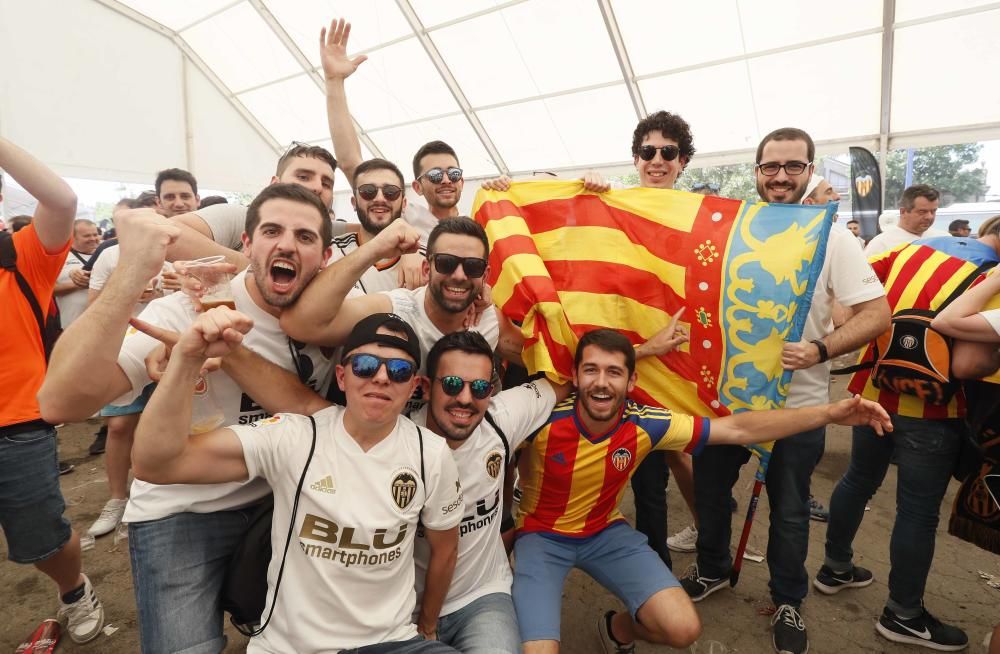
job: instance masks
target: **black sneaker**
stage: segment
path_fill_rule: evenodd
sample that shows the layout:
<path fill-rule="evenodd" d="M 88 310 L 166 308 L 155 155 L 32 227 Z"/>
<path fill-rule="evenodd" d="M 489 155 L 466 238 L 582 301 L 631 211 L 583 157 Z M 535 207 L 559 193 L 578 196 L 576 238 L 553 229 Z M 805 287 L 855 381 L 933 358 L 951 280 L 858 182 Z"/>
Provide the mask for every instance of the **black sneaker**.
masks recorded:
<path fill-rule="evenodd" d="M 75 466 L 64 461 L 59 461 L 58 463 L 59 475 L 65 475 L 71 473 L 75 468 Z"/>
<path fill-rule="evenodd" d="M 614 638 L 611 632 L 611 622 L 616 611 L 608 611 L 599 617 L 597 625 L 598 637 L 601 642 L 605 654 L 635 654 L 635 643 L 622 644 Z"/>
<path fill-rule="evenodd" d="M 104 453 L 106 448 L 107 428 L 105 424 L 96 434 L 94 442 L 90 445 L 88 450 L 91 455 L 98 455 Z"/>
<path fill-rule="evenodd" d="M 776 651 L 780 654 L 807 654 L 809 645 L 806 628 L 798 609 L 788 604 L 784 604 L 778 607 L 771 621 L 773 634 L 772 642 Z"/>
<path fill-rule="evenodd" d="M 832 595 L 837 593 L 844 588 L 869 586 L 873 581 L 873 574 L 867 569 L 855 566 L 850 571 L 840 574 L 834 573 L 832 569 L 824 564 L 819 571 L 814 579 L 813 584 L 816 589 L 825 594 Z"/>
<path fill-rule="evenodd" d="M 828 522 L 829 518 L 829 511 L 817 500 L 810 494 L 809 501 L 810 519 L 820 522 Z"/>
<path fill-rule="evenodd" d="M 728 579 L 724 577 L 716 578 L 709 578 L 700 576 L 698 570 L 697 564 L 692 564 L 686 573 L 680 580 L 681 585 L 693 602 L 699 602 L 718 590 L 728 587 L 729 583 Z"/>
<path fill-rule="evenodd" d="M 905 619 L 898 616 L 886 607 L 876 625 L 877 633 L 890 641 L 920 646 L 939 651 L 957 651 L 965 649 L 968 644 L 968 637 L 961 629 L 941 623 L 924 609 L 921 615 L 911 619 Z"/>

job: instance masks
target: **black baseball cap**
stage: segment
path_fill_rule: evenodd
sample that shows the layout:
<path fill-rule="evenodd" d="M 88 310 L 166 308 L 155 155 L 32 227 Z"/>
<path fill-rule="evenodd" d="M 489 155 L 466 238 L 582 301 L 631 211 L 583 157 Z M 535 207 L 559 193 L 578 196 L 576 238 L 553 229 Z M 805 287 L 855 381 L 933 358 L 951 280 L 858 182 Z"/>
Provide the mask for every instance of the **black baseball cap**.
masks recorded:
<path fill-rule="evenodd" d="M 345 358 L 354 350 L 361 346 L 371 343 L 377 343 L 401 349 L 413 359 L 418 367 L 421 365 L 421 352 L 418 338 L 412 327 L 398 315 L 391 313 L 375 313 L 361 320 L 354 326 L 343 346 L 343 354 Z M 394 334 L 378 333 L 378 329 L 383 327 L 394 332 L 405 334 L 405 339 Z"/>

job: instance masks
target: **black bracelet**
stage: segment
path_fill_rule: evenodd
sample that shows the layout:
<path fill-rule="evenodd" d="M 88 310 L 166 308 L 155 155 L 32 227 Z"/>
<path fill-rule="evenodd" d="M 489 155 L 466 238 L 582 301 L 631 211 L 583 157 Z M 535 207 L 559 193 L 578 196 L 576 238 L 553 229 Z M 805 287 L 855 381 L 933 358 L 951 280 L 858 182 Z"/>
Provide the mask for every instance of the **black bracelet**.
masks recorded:
<path fill-rule="evenodd" d="M 819 352 L 820 358 L 820 363 L 825 362 L 829 359 L 829 356 L 827 348 L 824 342 L 820 339 L 815 339 L 809 342 L 817 346 Z"/>

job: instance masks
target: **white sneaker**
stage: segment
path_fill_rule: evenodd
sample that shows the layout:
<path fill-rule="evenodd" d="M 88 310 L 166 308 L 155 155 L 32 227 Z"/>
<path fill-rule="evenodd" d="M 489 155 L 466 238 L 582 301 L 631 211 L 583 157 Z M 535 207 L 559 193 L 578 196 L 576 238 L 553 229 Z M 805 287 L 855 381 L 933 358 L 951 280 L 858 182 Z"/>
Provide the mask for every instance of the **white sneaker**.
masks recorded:
<path fill-rule="evenodd" d="M 666 543 L 668 548 L 672 551 L 688 553 L 695 552 L 698 533 L 697 529 L 693 525 L 689 525 L 679 532 L 674 535 L 667 538 Z"/>
<path fill-rule="evenodd" d="M 89 578 L 84 575 L 84 596 L 72 604 L 64 604 L 60 598 L 60 606 L 57 616 L 60 623 L 65 627 L 73 641 L 80 644 L 91 641 L 99 635 L 104 624 L 104 612 L 103 607 L 97 598 Z"/>
<path fill-rule="evenodd" d="M 101 536 L 109 533 L 116 529 L 121 522 L 127 503 L 127 499 L 110 499 L 103 508 L 101 514 L 88 530 L 88 534 L 95 537 Z"/>

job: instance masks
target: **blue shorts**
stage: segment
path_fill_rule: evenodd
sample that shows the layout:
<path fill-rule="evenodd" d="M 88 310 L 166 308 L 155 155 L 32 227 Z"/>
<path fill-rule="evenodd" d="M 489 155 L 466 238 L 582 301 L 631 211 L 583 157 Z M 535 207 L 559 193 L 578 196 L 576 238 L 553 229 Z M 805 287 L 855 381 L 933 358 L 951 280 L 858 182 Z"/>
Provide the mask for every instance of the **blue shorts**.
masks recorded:
<path fill-rule="evenodd" d="M 71 535 L 70 522 L 64 517 L 65 503 L 60 489 L 55 429 L 50 426 L 40 426 L 32 430 L 0 437 L 0 524 L 7 542 L 9 559 L 17 563 L 30 564 L 45 560 L 57 553 L 66 545 Z"/>
<path fill-rule="evenodd" d="M 111 404 L 107 405 L 101 409 L 100 414 L 103 417 L 112 417 L 130 415 L 141 413 L 144 409 L 156 386 L 156 383 L 149 383 L 143 390 L 135 400 L 131 404 L 124 406 L 119 406 Z"/>
<path fill-rule="evenodd" d="M 512 593 L 522 642 L 537 640 L 560 640 L 560 619 L 563 585 L 568 572 L 575 567 L 581 569 L 624 602 L 633 617 L 642 605 L 658 591 L 681 585 L 648 544 L 646 537 L 621 521 L 590 537 L 575 539 L 530 532 L 518 537 L 514 545 L 515 569 Z"/>

